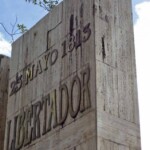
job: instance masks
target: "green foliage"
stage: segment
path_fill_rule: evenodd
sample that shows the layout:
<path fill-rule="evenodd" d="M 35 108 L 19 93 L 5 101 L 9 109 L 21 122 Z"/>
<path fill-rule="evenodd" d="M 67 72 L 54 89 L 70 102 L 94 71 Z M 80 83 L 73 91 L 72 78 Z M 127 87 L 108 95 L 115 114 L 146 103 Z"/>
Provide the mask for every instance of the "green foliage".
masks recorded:
<path fill-rule="evenodd" d="M 30 2 L 34 4 L 35 5 L 37 5 L 43 8 L 48 11 L 49 11 L 55 6 L 58 4 L 59 0 L 25 0 L 26 2 Z"/>
<path fill-rule="evenodd" d="M 17 27 L 21 34 L 22 32 L 22 34 L 25 33 L 27 31 L 27 27 L 23 24 L 17 24 Z"/>

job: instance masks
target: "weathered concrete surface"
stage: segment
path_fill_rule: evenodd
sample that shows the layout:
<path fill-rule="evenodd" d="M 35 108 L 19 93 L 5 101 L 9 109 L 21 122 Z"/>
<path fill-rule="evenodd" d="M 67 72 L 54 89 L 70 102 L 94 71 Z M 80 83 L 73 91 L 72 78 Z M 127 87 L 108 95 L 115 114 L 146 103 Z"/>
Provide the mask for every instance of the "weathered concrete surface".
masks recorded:
<path fill-rule="evenodd" d="M 9 58 L 5 56 L 1 55 L 0 56 L 0 150 L 3 150 L 4 144 L 5 127 L 6 117 L 7 109 L 8 93 L 8 89 L 9 73 Z"/>
<path fill-rule="evenodd" d="M 137 150 L 141 149 L 140 136 L 139 119 L 139 115 L 137 93 L 136 73 L 135 58 L 134 44 L 133 35 L 133 30 L 131 10 L 131 0 L 100 0 L 102 1 L 96 0 L 95 7 L 95 40 L 96 62 L 96 75 L 97 107 L 97 133 L 98 149 L 103 150 L 110 150 L 110 147 L 114 147 L 114 150 L 120 149 L 133 150 L 133 149 Z"/>
<path fill-rule="evenodd" d="M 45 17 L 30 30 L 13 44 L 13 50 L 10 69 L 9 84 L 9 94 L 7 118 L 7 128 L 5 134 L 5 150 L 13 149 L 44 150 L 52 149 L 53 150 L 60 150 L 64 149 L 73 150 L 125 150 L 140 150 L 140 137 L 137 92 L 135 64 L 135 58 L 133 42 L 133 35 L 131 19 L 131 7 L 130 0 L 74 0 L 65 0 L 49 14 Z"/>

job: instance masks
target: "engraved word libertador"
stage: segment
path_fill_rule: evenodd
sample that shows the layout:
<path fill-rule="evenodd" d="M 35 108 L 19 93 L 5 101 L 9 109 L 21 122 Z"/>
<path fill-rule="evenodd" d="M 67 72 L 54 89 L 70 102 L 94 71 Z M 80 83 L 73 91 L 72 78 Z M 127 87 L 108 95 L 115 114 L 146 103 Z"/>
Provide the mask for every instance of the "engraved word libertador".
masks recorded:
<path fill-rule="evenodd" d="M 86 67 L 80 72 L 80 76 L 76 75 L 72 78 L 71 84 L 67 85 L 69 84 L 64 83 L 60 85 L 58 89 L 54 89 L 44 96 L 41 99 L 30 106 L 20 111 L 20 113 L 13 118 L 14 119 L 8 121 L 7 124 L 7 150 L 17 150 L 29 144 L 33 141 L 48 133 L 53 129 L 54 129 L 59 126 L 63 126 L 64 125 L 68 115 L 70 115 L 71 118 L 75 119 L 79 113 L 83 113 L 83 112 L 91 107 L 90 90 L 89 84 L 90 78 L 90 70 L 88 66 L 87 67 Z M 10 133 L 14 134 L 13 135 L 10 142 Z"/>

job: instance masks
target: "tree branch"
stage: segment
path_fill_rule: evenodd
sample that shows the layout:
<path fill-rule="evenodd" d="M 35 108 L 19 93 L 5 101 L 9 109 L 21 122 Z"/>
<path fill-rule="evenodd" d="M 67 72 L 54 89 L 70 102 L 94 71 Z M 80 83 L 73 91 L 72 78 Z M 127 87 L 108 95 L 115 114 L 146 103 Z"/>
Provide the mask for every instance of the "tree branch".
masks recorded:
<path fill-rule="evenodd" d="M 18 20 L 16 16 L 16 19 L 13 25 L 11 22 L 10 24 L 12 27 L 11 32 L 8 31 L 4 24 L 0 22 L 0 24 L 6 33 L 10 36 L 12 41 L 11 42 L 15 41 L 14 40 L 14 36 L 20 34 L 21 34 L 27 31 L 26 26 L 25 27 L 22 23 L 21 25 L 19 24 L 17 25 Z M 16 30 L 14 29 L 17 28 Z"/>

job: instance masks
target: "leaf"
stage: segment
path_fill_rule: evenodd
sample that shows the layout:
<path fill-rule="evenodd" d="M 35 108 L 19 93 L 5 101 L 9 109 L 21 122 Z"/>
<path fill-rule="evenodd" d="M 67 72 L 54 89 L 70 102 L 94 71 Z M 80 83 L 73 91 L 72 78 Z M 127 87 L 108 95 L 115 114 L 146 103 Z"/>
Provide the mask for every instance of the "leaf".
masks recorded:
<path fill-rule="evenodd" d="M 43 0 L 43 1 L 46 5 L 48 2 L 47 0 Z"/>
<path fill-rule="evenodd" d="M 50 10 L 57 5 L 59 1 L 60 0 L 24 0 L 27 2 L 31 2 L 35 5 L 38 5 L 48 11 L 52 11 Z"/>
<path fill-rule="evenodd" d="M 18 30 L 20 30 L 21 33 L 25 33 L 27 31 L 27 27 L 23 24 L 17 24 Z"/>

